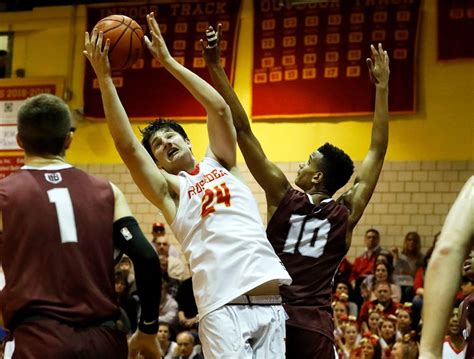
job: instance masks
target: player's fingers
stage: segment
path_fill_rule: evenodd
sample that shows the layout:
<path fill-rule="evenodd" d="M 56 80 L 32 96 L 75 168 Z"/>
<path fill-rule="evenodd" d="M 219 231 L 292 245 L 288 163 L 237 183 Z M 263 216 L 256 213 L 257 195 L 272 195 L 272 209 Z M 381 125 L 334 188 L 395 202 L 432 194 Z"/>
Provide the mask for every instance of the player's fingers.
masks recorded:
<path fill-rule="evenodd" d="M 96 47 L 96 43 L 98 32 L 97 28 L 94 28 L 92 34 L 91 40 L 90 40 L 93 50 Z"/>
<path fill-rule="evenodd" d="M 155 18 L 155 16 L 154 12 L 151 12 L 148 16 L 147 14 L 147 19 L 151 30 L 156 33 L 157 36 L 161 36 L 161 32 L 159 28 L 159 26 Z"/>
<path fill-rule="evenodd" d="M 385 49 L 384 54 L 385 62 L 388 67 L 390 61 L 389 58 L 387 51 Z"/>
<path fill-rule="evenodd" d="M 110 45 L 110 39 L 106 39 L 105 45 L 103 51 L 103 55 L 108 58 L 108 53 Z"/>
<path fill-rule="evenodd" d="M 206 49 L 206 45 L 205 47 L 204 40 L 202 39 L 199 40 L 203 53 Z"/>
<path fill-rule="evenodd" d="M 84 42 L 86 50 L 88 48 L 90 48 L 90 39 L 89 34 L 86 30 L 85 35 L 85 37 Z"/>
<path fill-rule="evenodd" d="M 84 50 L 82 52 L 86 57 L 86 58 L 90 60 L 90 57 L 88 51 Z"/>
<path fill-rule="evenodd" d="M 219 44 L 221 39 L 222 31 L 222 25 L 220 22 L 217 26 L 216 35 L 217 33 L 217 43 Z"/>
<path fill-rule="evenodd" d="M 102 47 L 103 37 L 103 33 L 101 30 L 98 35 L 97 43 L 98 53 L 101 54 L 102 54 Z"/>
<path fill-rule="evenodd" d="M 206 35 L 209 49 L 217 45 L 217 35 L 213 28 L 210 26 L 206 32 Z"/>
<path fill-rule="evenodd" d="M 366 59 L 366 63 L 370 73 L 372 73 L 374 68 L 373 62 L 372 59 L 368 58 Z"/>
<path fill-rule="evenodd" d="M 144 34 L 144 41 L 148 46 L 149 42 L 150 44 L 151 42 L 146 34 L 145 36 Z"/>

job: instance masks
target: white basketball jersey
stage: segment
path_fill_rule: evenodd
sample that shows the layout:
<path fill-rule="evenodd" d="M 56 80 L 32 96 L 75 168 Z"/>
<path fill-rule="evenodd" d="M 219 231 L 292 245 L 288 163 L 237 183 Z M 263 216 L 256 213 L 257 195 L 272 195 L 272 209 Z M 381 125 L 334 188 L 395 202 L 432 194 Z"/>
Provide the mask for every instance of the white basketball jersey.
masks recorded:
<path fill-rule="evenodd" d="M 201 318 L 207 314 L 252 289 L 271 280 L 279 280 L 280 284 L 291 284 L 291 278 L 268 241 L 256 202 L 249 188 L 214 159 L 205 158 L 191 174 L 183 171 L 179 173 L 180 187 L 179 207 L 171 227 L 177 239 L 180 243 L 189 261 L 192 273 L 193 290 L 199 314 Z"/>
<path fill-rule="evenodd" d="M 442 359 L 463 359 L 465 358 L 466 348 L 466 344 L 463 349 L 459 351 L 455 348 L 451 342 L 450 338 L 447 335 L 444 340 L 443 346 Z"/>

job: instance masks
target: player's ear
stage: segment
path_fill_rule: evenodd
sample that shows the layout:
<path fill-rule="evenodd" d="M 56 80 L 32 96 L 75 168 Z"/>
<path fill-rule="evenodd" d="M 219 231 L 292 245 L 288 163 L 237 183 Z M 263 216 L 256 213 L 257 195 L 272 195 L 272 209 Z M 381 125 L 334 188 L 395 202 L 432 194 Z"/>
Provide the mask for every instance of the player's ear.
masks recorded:
<path fill-rule="evenodd" d="M 24 149 L 24 145 L 23 147 L 22 141 L 19 135 L 19 133 L 17 133 L 16 136 L 16 141 L 19 147 L 23 149 Z"/>
<path fill-rule="evenodd" d="M 65 150 L 69 149 L 70 146 L 72 142 L 73 135 L 73 131 L 70 131 L 66 136 L 64 144 L 64 148 Z"/>
<path fill-rule="evenodd" d="M 324 175 L 323 172 L 319 172 L 319 171 L 315 173 L 312 178 L 312 183 L 314 184 L 318 184 L 322 183 L 324 179 Z"/>

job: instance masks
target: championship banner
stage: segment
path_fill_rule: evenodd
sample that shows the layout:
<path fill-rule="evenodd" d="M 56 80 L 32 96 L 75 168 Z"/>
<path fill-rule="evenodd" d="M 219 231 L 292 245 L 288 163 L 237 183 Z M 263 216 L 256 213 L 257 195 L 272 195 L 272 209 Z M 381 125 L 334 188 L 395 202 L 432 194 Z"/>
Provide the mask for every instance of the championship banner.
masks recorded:
<path fill-rule="evenodd" d="M 367 115 L 373 112 L 375 88 L 370 81 L 365 59 L 370 56 L 370 43 L 376 46 L 380 42 L 389 54 L 391 71 L 389 104 L 391 113 L 414 113 L 416 106 L 415 71 L 416 41 L 420 4 L 420 0 L 401 1 L 355 0 L 331 0 L 308 4 L 279 6 L 278 1 L 266 0 L 254 0 L 255 15 L 254 24 L 254 55 L 252 119 L 258 120 L 336 116 Z"/>
<path fill-rule="evenodd" d="M 87 28 L 90 33 L 95 24 L 101 19 L 110 15 L 117 14 L 129 16 L 142 26 L 145 34 L 149 37 L 146 15 L 153 11 L 171 55 L 179 62 L 210 83 L 210 78 L 202 54 L 200 39 L 206 39 L 205 30 L 210 26 L 216 27 L 218 23 L 222 24 L 221 58 L 225 70 L 232 82 L 233 78 L 239 22 L 240 0 L 231 0 L 227 1 L 192 1 L 136 5 L 112 5 L 97 7 L 87 7 Z M 131 120 L 150 120 L 161 117 L 183 120 L 205 120 L 205 111 L 181 83 L 166 71 L 152 56 L 144 44 L 144 58 L 139 60 L 132 68 L 122 71 L 113 72 L 112 76 L 121 100 Z M 84 110 L 86 117 L 94 119 L 103 119 L 104 115 L 101 97 L 94 71 L 87 60 L 86 67 L 84 89 Z"/>
<path fill-rule="evenodd" d="M 16 142 L 17 126 L 17 114 L 20 107 L 27 98 L 43 93 L 47 93 L 62 96 L 64 81 L 62 78 L 20 78 L 16 79 L 0 79 L 0 151 L 21 151 Z"/>
<path fill-rule="evenodd" d="M 463 58 L 474 58 L 474 46 L 472 45 L 474 30 L 474 0 L 438 0 L 438 60 L 447 60 Z"/>
<path fill-rule="evenodd" d="M 6 177 L 13 172 L 14 172 L 24 165 L 24 157 L 22 156 L 12 156 L 8 157 L 4 156 L 0 156 L 0 179 L 2 179 Z"/>

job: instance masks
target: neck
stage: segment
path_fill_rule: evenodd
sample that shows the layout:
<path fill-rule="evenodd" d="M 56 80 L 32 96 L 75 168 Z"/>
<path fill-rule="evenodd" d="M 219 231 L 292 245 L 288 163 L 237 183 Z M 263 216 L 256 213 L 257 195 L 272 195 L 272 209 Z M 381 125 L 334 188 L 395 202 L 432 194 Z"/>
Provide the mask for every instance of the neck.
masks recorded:
<path fill-rule="evenodd" d="M 324 191 L 311 190 L 307 192 L 310 196 L 311 194 L 312 199 L 315 204 L 319 204 L 323 200 L 331 198 L 331 197 L 328 193 Z"/>
<path fill-rule="evenodd" d="M 58 155 L 52 155 L 47 157 L 43 156 L 41 156 L 29 155 L 25 154 L 25 160 L 24 158 L 25 165 L 31 166 L 34 167 L 42 167 L 50 165 L 58 165 L 67 164 L 66 160 L 62 156 Z"/>
<path fill-rule="evenodd" d="M 461 348 L 464 344 L 464 337 L 461 335 L 463 334 L 457 334 L 453 335 L 450 335 L 450 338 L 452 343 L 457 349 Z"/>

